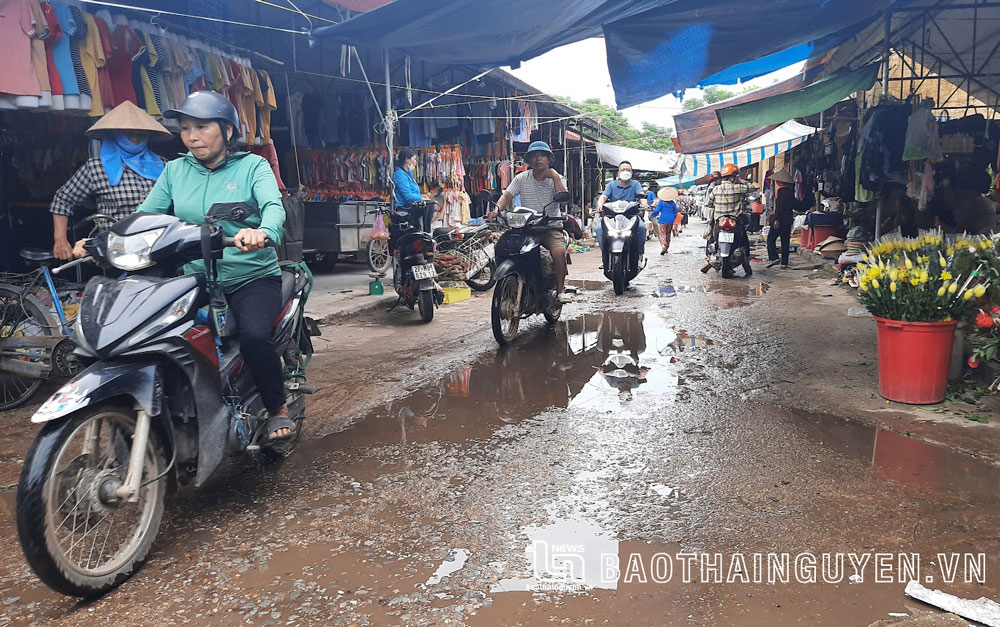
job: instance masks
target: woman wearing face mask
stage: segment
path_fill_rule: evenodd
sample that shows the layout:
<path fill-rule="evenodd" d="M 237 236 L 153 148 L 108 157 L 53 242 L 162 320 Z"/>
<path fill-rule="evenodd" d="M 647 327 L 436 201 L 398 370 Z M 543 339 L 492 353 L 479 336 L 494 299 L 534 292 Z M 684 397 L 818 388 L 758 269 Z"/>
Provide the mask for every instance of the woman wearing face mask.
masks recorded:
<path fill-rule="evenodd" d="M 275 249 L 265 245 L 268 238 L 277 246 L 281 241 L 285 216 L 276 180 L 268 162 L 263 157 L 235 150 L 240 124 L 236 108 L 223 96 L 213 91 L 200 91 L 190 95 L 181 106 L 164 112 L 165 117 L 179 119 L 182 141 L 190 152 L 167 164 L 163 173 L 138 211 L 156 213 L 171 213 L 187 223 L 205 224 L 204 216 L 215 202 L 244 202 L 258 210 L 240 223 L 220 223 L 225 235 L 234 237 L 235 247 L 227 248 L 218 264 L 219 276 L 231 313 L 236 319 L 241 350 L 268 412 L 267 438 L 273 440 L 287 438 L 294 434 L 295 424 L 288 418 L 281 361 L 272 342 L 271 331 L 282 307 L 280 270 Z M 205 272 L 204 262 L 198 261 L 184 267 L 187 273 Z"/>
<path fill-rule="evenodd" d="M 596 209 L 598 223 L 595 229 L 598 245 L 603 247 L 603 233 L 601 223 L 601 213 L 606 202 L 626 201 L 631 202 L 639 202 L 644 210 L 648 207 L 647 199 L 640 184 L 632 179 L 633 171 L 631 163 L 623 160 L 618 167 L 618 178 L 608 184 L 598 201 Z M 646 235 L 646 227 L 644 221 L 640 219 L 639 226 L 639 252 L 640 256 L 639 263 L 642 264 L 645 247 Z"/>
<path fill-rule="evenodd" d="M 100 156 L 89 159 L 77 171 L 55 194 L 50 209 L 53 218 L 54 236 L 53 254 L 59 260 L 71 260 L 73 253 L 68 238 L 69 220 L 75 209 L 91 197 L 96 200 L 98 214 L 108 219 L 95 225 L 106 228 L 113 222 L 132 214 L 149 193 L 164 168 L 163 159 L 148 149 L 149 139 L 171 139 L 170 132 L 132 102 L 126 101 L 109 112 L 85 132 L 88 137 L 101 140 Z"/>
<path fill-rule="evenodd" d="M 417 162 L 417 158 L 414 152 L 408 148 L 404 148 L 398 154 L 396 160 L 396 169 L 393 176 L 393 180 L 395 188 L 394 197 L 394 207 L 405 207 L 425 200 L 416 181 L 414 172 Z M 424 231 L 430 232 L 434 211 L 434 205 L 429 203 L 422 218 Z"/>

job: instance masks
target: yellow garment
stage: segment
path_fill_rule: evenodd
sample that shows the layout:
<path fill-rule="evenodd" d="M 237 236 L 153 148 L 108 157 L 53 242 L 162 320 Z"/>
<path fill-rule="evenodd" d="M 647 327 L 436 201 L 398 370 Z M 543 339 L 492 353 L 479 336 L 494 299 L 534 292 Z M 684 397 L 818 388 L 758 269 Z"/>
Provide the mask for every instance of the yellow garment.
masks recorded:
<path fill-rule="evenodd" d="M 98 68 L 106 66 L 103 46 L 95 19 L 90 13 L 83 13 L 84 17 L 87 23 L 87 36 L 79 48 L 81 60 L 91 91 L 92 107 L 88 113 L 88 117 L 100 117 L 104 115 L 104 106 L 98 78 Z"/>
<path fill-rule="evenodd" d="M 263 95 L 264 101 L 259 110 L 261 131 L 261 136 L 264 144 L 271 144 L 271 139 L 270 131 L 271 123 L 271 115 L 272 111 L 276 110 L 277 106 L 273 85 L 268 73 L 260 69 L 259 73 L 262 85 L 266 87 L 266 93 Z"/>
<path fill-rule="evenodd" d="M 203 68 L 206 74 L 206 82 L 211 89 L 217 91 L 221 91 L 224 87 L 222 77 L 219 57 L 212 53 L 206 53 L 207 67 Z"/>
<path fill-rule="evenodd" d="M 241 67 L 244 84 L 247 88 L 244 92 L 243 102 L 244 114 L 247 125 L 247 133 L 246 140 L 248 145 L 254 145 L 257 129 L 256 122 L 256 105 L 263 102 L 263 96 L 260 91 L 260 86 L 254 71 L 248 67 Z"/>
<path fill-rule="evenodd" d="M 31 59 L 41 92 L 52 91 L 48 73 L 44 40 L 49 36 L 49 32 L 46 21 L 38 0 L 29 0 L 29 5 L 35 25 L 35 31 L 31 39 Z"/>
<path fill-rule="evenodd" d="M 158 119 L 162 118 L 162 113 L 156 100 L 151 80 L 149 74 L 150 68 L 156 67 L 159 61 L 159 57 L 155 47 L 148 33 L 144 31 L 137 31 L 137 33 L 142 35 L 150 61 L 148 67 L 144 66 L 140 68 L 141 81 L 146 105 L 146 112 L 152 117 Z M 164 87 L 161 80 L 161 95 Z"/>

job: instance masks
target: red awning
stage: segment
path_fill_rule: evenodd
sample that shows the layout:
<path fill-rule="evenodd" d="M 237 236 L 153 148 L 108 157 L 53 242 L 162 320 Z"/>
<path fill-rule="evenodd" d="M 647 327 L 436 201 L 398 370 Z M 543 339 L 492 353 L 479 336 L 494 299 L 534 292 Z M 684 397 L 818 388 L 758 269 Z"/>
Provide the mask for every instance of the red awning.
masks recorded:
<path fill-rule="evenodd" d="M 361 12 L 367 12 L 375 9 L 390 3 L 393 0 L 324 0 L 325 4 L 338 5 L 352 11 Z"/>

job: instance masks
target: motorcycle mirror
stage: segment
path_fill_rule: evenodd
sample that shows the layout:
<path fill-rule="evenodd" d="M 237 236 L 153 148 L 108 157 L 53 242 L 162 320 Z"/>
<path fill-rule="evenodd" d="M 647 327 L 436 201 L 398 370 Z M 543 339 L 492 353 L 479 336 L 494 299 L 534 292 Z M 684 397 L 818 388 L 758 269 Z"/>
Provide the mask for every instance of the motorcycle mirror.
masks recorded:
<path fill-rule="evenodd" d="M 212 204 L 205 218 L 205 223 L 212 224 L 219 222 L 239 222 L 256 213 L 256 209 L 244 202 L 222 202 Z"/>
<path fill-rule="evenodd" d="M 553 198 L 553 202 L 558 203 L 564 203 L 569 201 L 571 197 L 570 193 L 567 191 L 562 192 L 558 192 L 554 194 Z"/>

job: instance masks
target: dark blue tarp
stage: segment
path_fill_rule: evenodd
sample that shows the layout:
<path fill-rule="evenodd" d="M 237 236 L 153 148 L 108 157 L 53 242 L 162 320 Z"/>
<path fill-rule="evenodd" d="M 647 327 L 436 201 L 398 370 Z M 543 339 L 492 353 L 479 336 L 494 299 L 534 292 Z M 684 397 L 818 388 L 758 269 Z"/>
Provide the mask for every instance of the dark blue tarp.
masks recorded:
<path fill-rule="evenodd" d="M 619 109 L 697 85 L 735 82 L 759 76 L 835 47 L 882 15 L 889 0 L 634 0 L 627 2 L 604 0 L 506 0 L 497 3 L 480 0 L 399 0 L 334 26 L 320 28 L 313 34 L 356 45 L 392 48 L 431 62 L 486 67 L 516 64 L 560 46 L 604 33 L 609 67 Z M 894 5 L 906 4 L 909 0 L 897 0 Z M 580 73 L 586 68 L 567 68 Z"/>

